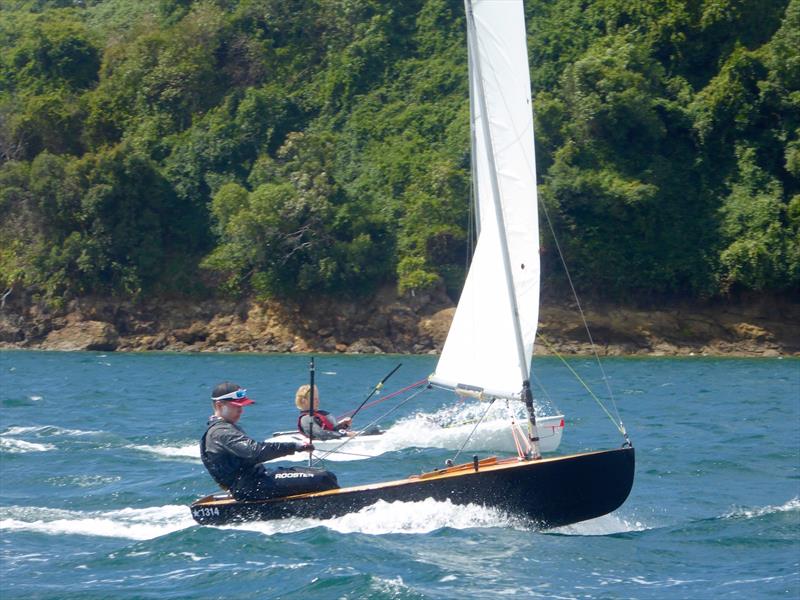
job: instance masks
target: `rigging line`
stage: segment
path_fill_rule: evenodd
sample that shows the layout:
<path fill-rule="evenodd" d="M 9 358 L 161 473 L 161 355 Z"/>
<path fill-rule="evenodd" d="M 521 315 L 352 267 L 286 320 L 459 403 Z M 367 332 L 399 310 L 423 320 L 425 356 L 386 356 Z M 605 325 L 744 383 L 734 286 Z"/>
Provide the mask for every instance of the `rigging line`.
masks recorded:
<path fill-rule="evenodd" d="M 479 426 L 486 416 L 497 398 L 493 398 L 489 403 L 486 409 L 469 434 L 462 445 L 459 449 L 456 454 L 451 461 L 454 463 L 463 450 L 466 445 L 474 434 L 478 426 Z"/>
<path fill-rule="evenodd" d="M 547 340 L 541 333 L 538 337 L 539 337 L 562 363 L 565 365 L 602 409 L 622 435 L 627 439 L 627 434 L 621 420 L 618 423 L 599 398 L 595 394 L 592 390 L 581 377 L 563 357 Z"/>
<path fill-rule="evenodd" d="M 513 425 L 512 423 L 512 438 L 515 444 L 517 452 L 518 458 L 522 459 L 525 455 Z"/>
<path fill-rule="evenodd" d="M 402 363 L 400 363 L 390 371 L 377 385 L 373 387 L 369 394 L 354 411 L 350 415 L 351 421 L 356 415 L 363 407 L 371 397 L 381 389 L 386 382 L 402 365 Z"/>
<path fill-rule="evenodd" d="M 425 384 L 424 387 L 419 384 L 415 384 L 421 387 L 420 388 L 404 400 L 386 412 L 375 419 L 364 427 L 362 431 L 366 430 L 375 425 L 381 420 L 407 403 L 418 395 L 423 391 L 428 388 L 427 379 L 421 381 Z M 331 453 L 338 451 L 352 440 L 361 435 L 361 432 L 356 432 L 356 435 L 347 438 L 338 446 L 334 449 L 328 451 L 324 454 L 317 458 L 317 462 L 324 460 Z"/>
<path fill-rule="evenodd" d="M 533 369 L 531 371 L 531 376 L 538 388 L 544 396 L 546 401 L 550 404 L 551 408 L 554 408 L 556 411 L 561 412 L 555 402 L 550 395 L 546 388 L 538 377 Z"/>
<path fill-rule="evenodd" d="M 350 456 L 356 456 L 366 458 L 374 458 L 376 455 L 368 454 L 342 451 L 335 449 L 329 450 L 324 452 L 326 452 L 325 456 L 332 453 L 342 454 Z M 318 458 L 322 461 L 322 457 L 315 457 Z"/>
<path fill-rule="evenodd" d="M 469 191 L 471 200 L 468 212 L 467 235 L 467 250 L 465 258 L 465 274 L 468 273 L 471 260 L 474 253 L 475 245 L 475 218 L 474 211 L 476 210 L 477 202 L 474 197 L 474 190 L 472 180 L 470 177 Z"/>
<path fill-rule="evenodd" d="M 604 382 L 608 391 L 611 402 L 617 417 L 618 424 L 625 436 L 625 430 L 615 399 L 614 395 L 598 353 L 583 310 L 566 263 L 566 261 L 555 232 L 553 224 L 546 206 L 547 203 L 543 201 L 539 203 L 544 213 L 560 259 L 571 290 L 579 311 L 580 316 L 590 342 L 590 345 L 597 364 L 602 374 Z"/>
<path fill-rule="evenodd" d="M 523 431 L 521 427 L 512 414 L 512 421 L 511 426 L 513 438 L 518 450 L 518 455 L 521 459 L 530 454 L 533 449 L 528 438 Z M 522 444 L 523 440 L 525 444 L 525 451 L 522 450 Z"/>
<path fill-rule="evenodd" d="M 428 379 L 426 378 L 421 380 L 407 386 L 390 394 L 382 398 L 377 399 L 365 405 L 361 408 L 369 408 L 403 393 L 407 391 L 428 382 Z M 355 411 L 350 411 L 342 414 L 339 418 L 340 419 L 344 417 L 352 415 Z"/>
<path fill-rule="evenodd" d="M 522 429 L 522 428 L 518 421 L 515 421 L 515 425 L 519 436 L 522 444 L 523 441 L 528 454 L 529 456 L 533 449 L 528 437 Z"/>

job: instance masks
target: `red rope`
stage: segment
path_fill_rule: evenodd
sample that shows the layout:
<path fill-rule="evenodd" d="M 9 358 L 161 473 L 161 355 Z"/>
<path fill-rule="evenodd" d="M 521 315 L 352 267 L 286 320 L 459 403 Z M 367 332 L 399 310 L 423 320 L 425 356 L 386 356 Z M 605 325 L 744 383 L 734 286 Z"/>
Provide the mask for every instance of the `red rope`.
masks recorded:
<path fill-rule="evenodd" d="M 527 438 L 521 427 L 513 417 L 511 427 L 512 433 L 519 457 L 524 458 L 526 453 L 531 453 L 532 448 Z M 522 445 L 521 441 L 524 441 L 527 452 L 523 451 Z"/>
<path fill-rule="evenodd" d="M 394 397 L 421 385 L 427 384 L 428 380 L 427 378 L 424 379 L 405 387 L 382 398 L 377 399 L 363 406 L 362 409 L 370 407 Z M 349 416 L 355 412 L 355 409 L 342 414 L 338 419 L 339 420 L 345 417 Z"/>
<path fill-rule="evenodd" d="M 522 447 L 519 440 L 517 436 L 517 432 L 515 428 L 515 423 L 516 422 L 512 421 L 512 437 L 515 443 L 519 459 L 523 457 L 523 452 Z"/>

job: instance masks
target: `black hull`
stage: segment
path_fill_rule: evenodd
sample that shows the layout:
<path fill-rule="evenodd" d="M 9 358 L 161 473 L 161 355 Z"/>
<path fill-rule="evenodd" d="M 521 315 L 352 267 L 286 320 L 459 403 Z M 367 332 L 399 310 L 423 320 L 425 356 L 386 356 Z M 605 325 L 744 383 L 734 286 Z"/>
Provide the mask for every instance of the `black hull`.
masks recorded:
<path fill-rule="evenodd" d="M 620 449 L 525 461 L 488 459 L 481 462 L 477 471 L 471 463 L 402 480 L 259 501 L 241 502 L 224 495 L 208 496 L 191 504 L 192 515 L 198 523 L 214 525 L 253 520 L 267 520 L 295 517 L 331 518 L 359 510 L 378 501 L 419 501 L 430 498 L 441 501 L 448 500 L 456 504 L 483 504 L 531 519 L 540 527 L 557 527 L 594 518 L 612 512 L 624 503 L 632 488 L 635 466 L 634 448 Z"/>

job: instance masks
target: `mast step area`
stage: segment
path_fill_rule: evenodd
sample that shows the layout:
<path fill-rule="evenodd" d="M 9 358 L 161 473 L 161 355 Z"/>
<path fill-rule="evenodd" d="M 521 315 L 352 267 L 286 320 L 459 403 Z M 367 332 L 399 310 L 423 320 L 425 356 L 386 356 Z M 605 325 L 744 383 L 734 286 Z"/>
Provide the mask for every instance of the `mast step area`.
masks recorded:
<path fill-rule="evenodd" d="M 479 462 L 477 471 L 471 463 L 390 482 L 260 501 L 240 502 L 231 498 L 219 499 L 207 497 L 194 503 L 191 507 L 193 517 L 201 524 L 221 524 L 240 521 L 304 517 L 326 519 L 357 511 L 380 501 L 420 501 L 431 498 L 460 505 L 473 504 L 489 506 L 529 519 L 537 528 L 557 527 L 601 516 L 617 509 L 627 498 L 632 487 L 635 467 L 635 453 L 632 447 L 536 460 L 500 459 L 492 458 Z"/>

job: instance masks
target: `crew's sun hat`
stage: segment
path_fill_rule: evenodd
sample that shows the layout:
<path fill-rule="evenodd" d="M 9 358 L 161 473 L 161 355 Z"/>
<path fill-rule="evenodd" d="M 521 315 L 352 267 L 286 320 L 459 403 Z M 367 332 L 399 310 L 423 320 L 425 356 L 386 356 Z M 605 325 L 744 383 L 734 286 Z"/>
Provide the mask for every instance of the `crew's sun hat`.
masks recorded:
<path fill-rule="evenodd" d="M 230 382 L 224 382 L 217 385 L 212 391 L 211 398 L 214 401 L 223 401 L 233 405 L 242 407 L 255 403 L 252 399 L 248 398 L 246 389 L 242 388 L 237 384 Z"/>

